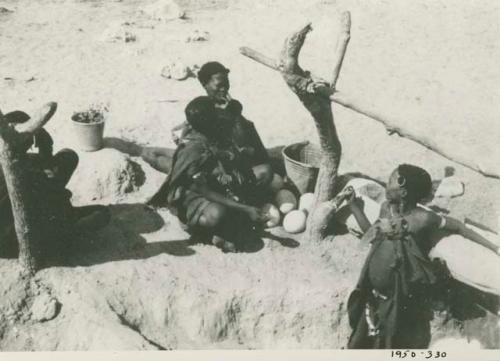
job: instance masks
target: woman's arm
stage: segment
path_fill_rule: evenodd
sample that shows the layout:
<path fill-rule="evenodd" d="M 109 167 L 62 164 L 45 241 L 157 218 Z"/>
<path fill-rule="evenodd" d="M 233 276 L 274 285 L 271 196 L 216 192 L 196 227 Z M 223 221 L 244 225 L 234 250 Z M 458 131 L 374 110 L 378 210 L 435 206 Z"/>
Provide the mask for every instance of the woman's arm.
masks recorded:
<path fill-rule="evenodd" d="M 142 148 L 141 155 L 142 159 L 152 166 L 155 169 L 161 172 L 165 173 L 169 173 L 172 168 L 172 164 L 173 154 L 176 152 L 172 149 L 166 148 L 152 147 Z"/>
<path fill-rule="evenodd" d="M 237 202 L 217 192 L 212 191 L 204 182 L 196 182 L 196 181 L 192 184 L 191 188 L 202 195 L 207 199 L 225 206 L 228 208 L 246 213 L 252 221 L 257 222 L 264 222 L 268 220 L 268 218 L 263 211 L 255 207 L 253 207 L 243 204 Z"/>

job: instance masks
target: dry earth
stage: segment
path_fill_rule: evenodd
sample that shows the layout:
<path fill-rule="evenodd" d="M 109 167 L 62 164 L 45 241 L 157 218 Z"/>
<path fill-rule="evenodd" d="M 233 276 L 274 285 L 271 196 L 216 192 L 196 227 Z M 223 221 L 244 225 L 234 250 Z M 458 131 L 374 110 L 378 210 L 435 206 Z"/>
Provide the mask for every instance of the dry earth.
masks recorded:
<path fill-rule="evenodd" d="M 439 142 L 451 142 L 459 151 L 490 162 L 498 161 L 500 74 L 498 66 L 500 4 L 495 1 L 319 1 L 178 1 L 187 12 L 186 20 L 156 21 L 141 12 L 151 1 L 1 0 L 0 7 L 13 11 L 0 13 L 0 86 L 2 93 L 2 112 L 19 109 L 29 112 L 50 99 L 58 102 L 60 108 L 48 126 L 59 148 L 73 146 L 70 115 L 94 102 L 107 102 L 110 108 L 105 135 L 146 146 L 173 146 L 169 128 L 183 120 L 183 108 L 189 100 L 203 91 L 194 78 L 178 81 L 161 77 L 162 68 L 174 61 L 191 66 L 215 59 L 231 68 L 232 95 L 243 103 L 245 116 L 254 121 L 267 146 L 272 147 L 317 137 L 310 117 L 277 74 L 241 56 L 237 47 L 247 45 L 276 57 L 285 35 L 306 18 L 313 21 L 314 30 L 303 49 L 303 65 L 328 79 L 338 13 L 343 10 L 352 11 L 352 37 L 338 86 L 343 92 L 367 98 L 387 113 L 399 117 L 402 124 L 416 120 Z M 68 241 L 71 256 L 43 270 L 31 282 L 23 278 L 14 260 L 0 259 L 0 350 L 124 350 L 196 348 L 344 348 L 349 332 L 345 309 L 346 298 L 357 277 L 366 247 L 350 234 L 313 245 L 276 229 L 255 252 L 226 255 L 210 246 L 189 246 L 178 220 L 163 209 L 154 213 L 141 205 L 165 178 L 138 158 L 110 148 L 94 153 L 80 153 L 81 164 L 70 185 L 76 204 L 111 203 L 113 222 L 98 236 Z M 382 180 L 402 161 L 426 167 L 435 179 L 443 178 L 444 166 L 453 166 L 465 185 L 465 195 L 442 204 L 458 217 L 466 216 L 492 227 L 497 227 L 500 181 L 483 177 L 404 139 L 388 136 L 383 127 L 372 120 L 336 105 L 335 118 L 343 147 L 342 172 L 360 172 Z M 498 318 L 492 315 L 463 322 L 446 319 L 446 315 L 435 314 L 433 342 L 443 338 L 476 339 L 486 348 L 499 348 Z M 210 33 L 207 41 L 185 42 L 196 31 Z M 102 41 L 113 35 L 124 36 L 127 31 L 135 40 Z M 461 347 L 474 347 L 462 341 Z"/>

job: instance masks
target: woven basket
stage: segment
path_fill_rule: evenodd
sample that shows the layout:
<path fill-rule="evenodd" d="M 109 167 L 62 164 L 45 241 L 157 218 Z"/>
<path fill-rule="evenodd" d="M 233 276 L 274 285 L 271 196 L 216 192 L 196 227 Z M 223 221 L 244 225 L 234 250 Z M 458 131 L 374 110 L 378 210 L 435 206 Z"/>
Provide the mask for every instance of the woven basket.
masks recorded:
<path fill-rule="evenodd" d="M 319 170 L 320 159 L 320 150 L 319 146 L 312 144 L 307 141 L 286 146 L 282 151 L 286 172 L 288 177 L 296 187 L 301 194 L 314 191 L 315 186 Z"/>

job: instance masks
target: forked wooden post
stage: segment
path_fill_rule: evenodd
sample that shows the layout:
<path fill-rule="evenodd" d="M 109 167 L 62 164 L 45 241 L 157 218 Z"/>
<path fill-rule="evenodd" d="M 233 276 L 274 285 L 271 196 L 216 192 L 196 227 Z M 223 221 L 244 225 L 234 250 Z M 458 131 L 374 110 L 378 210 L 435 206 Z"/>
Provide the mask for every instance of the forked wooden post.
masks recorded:
<path fill-rule="evenodd" d="M 335 127 L 331 104 L 329 96 L 333 93 L 350 36 L 350 14 L 347 12 L 342 15 L 340 38 L 335 51 L 334 66 L 332 77 L 332 83 L 329 84 L 325 81 L 313 79 L 309 73 L 302 70 L 298 62 L 298 57 L 308 32 L 312 30 L 310 23 L 289 36 L 285 41 L 278 66 L 284 79 L 289 87 L 297 96 L 313 117 L 319 136 L 321 151 L 321 158 L 318 178 L 316 183 L 314 204 L 308 220 L 307 231 L 307 239 L 313 241 L 318 241 L 324 238 L 329 221 L 329 217 L 336 209 L 339 204 L 329 200 L 333 198 L 341 155 L 341 144 Z"/>
<path fill-rule="evenodd" d="M 344 192 L 332 199 L 341 155 L 341 145 L 336 130 L 330 103 L 334 102 L 364 115 L 381 123 L 391 132 L 416 142 L 450 160 L 458 163 L 486 176 L 500 179 L 500 166 L 485 164 L 484 160 L 478 160 L 457 152 L 455 148 L 437 143 L 419 127 L 408 129 L 403 129 L 394 117 L 382 112 L 364 98 L 357 98 L 351 97 L 337 90 L 336 85 L 350 36 L 351 19 L 348 11 L 342 14 L 340 34 L 334 56 L 334 65 L 330 84 L 315 77 L 301 69 L 298 63 L 298 57 L 306 36 L 311 29 L 310 23 L 289 36 L 285 41 L 279 61 L 275 60 L 247 47 L 239 48 L 242 54 L 272 69 L 280 71 L 289 88 L 297 95 L 303 104 L 313 117 L 319 136 L 322 153 L 319 173 L 315 191 L 315 200 L 312 212 L 308 219 L 307 238 L 314 241 L 321 240 L 324 236 L 330 218 L 348 194 Z"/>
<path fill-rule="evenodd" d="M 23 268 L 31 275 L 36 272 L 40 263 L 40 230 L 38 229 L 39 219 L 31 185 L 27 176 L 25 165 L 23 161 L 24 153 L 22 144 L 48 121 L 54 113 L 57 107 L 56 103 L 48 103 L 37 115 L 29 119 L 26 123 L 18 124 L 9 124 L 0 111 L 0 162 L 8 191 L 13 213 L 16 233 L 19 244 L 19 261 Z"/>
<path fill-rule="evenodd" d="M 336 62 L 334 68 L 331 85 L 335 89 L 328 96 L 330 101 L 343 106 L 366 116 L 384 125 L 391 134 L 396 134 L 415 142 L 452 161 L 460 164 L 485 176 L 500 179 L 500 163 L 477 158 L 457 151 L 457 149 L 463 149 L 449 142 L 438 143 L 432 136 L 427 133 L 427 129 L 420 126 L 421 122 L 417 119 L 411 124 L 407 124 L 405 128 L 401 127 L 397 118 L 386 111 L 380 109 L 366 97 L 356 97 L 352 95 L 343 93 L 337 89 L 335 87 L 343 57 L 338 55 L 343 54 L 342 46 L 346 46 L 349 39 L 349 33 L 344 31 L 350 27 L 350 18 L 344 15 L 343 26 L 344 30 L 340 36 L 336 52 Z M 275 60 L 255 50 L 245 47 L 241 47 L 240 52 L 244 55 L 263 65 L 275 70 L 280 70 L 279 66 Z M 344 22 L 349 18 L 349 23 Z"/>

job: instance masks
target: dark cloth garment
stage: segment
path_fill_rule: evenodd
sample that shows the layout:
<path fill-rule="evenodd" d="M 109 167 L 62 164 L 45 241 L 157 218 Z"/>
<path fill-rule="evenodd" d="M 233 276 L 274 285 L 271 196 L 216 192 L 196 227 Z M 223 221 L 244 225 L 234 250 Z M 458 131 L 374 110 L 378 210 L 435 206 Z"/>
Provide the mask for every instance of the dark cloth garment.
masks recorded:
<path fill-rule="evenodd" d="M 193 181 L 193 177 L 216 166 L 216 162 L 215 158 L 211 153 L 208 143 L 203 136 L 191 129 L 183 138 L 183 142 L 179 144 L 173 156 L 172 165 L 172 169 L 167 178 L 155 195 L 149 200 L 148 204 L 155 206 L 160 206 L 173 205 L 184 196 L 189 187 Z"/>
<path fill-rule="evenodd" d="M 37 154 L 28 153 L 24 159 L 26 180 L 29 184 L 30 195 L 34 200 L 34 205 L 38 208 L 37 213 L 41 216 L 35 221 L 39 222 L 37 226 L 46 238 L 50 238 L 62 228 L 68 226 L 69 217 L 71 217 L 71 193 L 65 187 L 76 167 L 78 162 L 78 157 L 75 152 L 66 149 L 59 152 L 49 159 L 42 158 Z M 3 249 L 7 249 L 11 252 L 17 252 L 17 238 L 15 233 L 14 222 L 10 200 L 2 168 L 0 168 L 0 239 Z M 50 171 L 49 176 L 45 171 Z"/>
<path fill-rule="evenodd" d="M 258 164 L 267 163 L 269 160 L 269 156 L 257 131 L 253 123 L 242 116 L 242 106 L 240 102 L 236 100 L 231 100 L 225 108 L 218 108 L 216 111 L 218 118 L 223 119 L 224 123 L 232 128 L 231 140 L 237 148 L 248 148 L 252 150 L 253 154 L 243 157 L 243 160 L 247 161 L 252 167 Z"/>
<path fill-rule="evenodd" d="M 0 249 L 4 250 L 7 249 L 12 249 L 16 244 L 16 237 L 14 227 L 14 223 L 10 201 L 5 180 L 2 169 L 0 166 Z M 13 253 L 12 251 L 8 253 Z M 0 253 L 4 253 L 3 251 Z"/>
<path fill-rule="evenodd" d="M 254 154 L 248 160 L 252 166 L 269 162 L 269 156 L 257 131 L 255 127 L 254 123 L 240 116 L 235 122 L 233 130 L 233 137 L 235 144 L 239 147 L 250 147 L 254 150 Z"/>
<path fill-rule="evenodd" d="M 237 201 L 246 203 L 251 199 L 256 181 L 251 168 L 246 167 L 239 159 L 236 151 L 230 147 L 223 148 L 210 142 L 206 137 L 192 129 L 184 138 L 184 142 L 179 144 L 173 157 L 172 170 L 159 190 L 148 203 L 154 206 L 169 206 L 182 222 L 190 226 L 196 226 L 203 211 L 211 202 L 192 189 L 192 183 L 199 177 L 211 190 L 232 198 Z"/>
<path fill-rule="evenodd" d="M 370 348 L 384 349 L 393 348 L 426 348 L 430 339 L 430 328 L 429 324 L 432 314 L 430 308 L 430 296 L 437 281 L 432 263 L 421 249 L 414 236 L 407 231 L 404 226 L 404 218 L 391 220 L 391 224 L 395 226 L 389 231 L 387 225 L 387 219 L 380 219 L 373 225 L 363 238 L 371 243 L 371 248 L 361 272 L 357 286 L 350 296 L 348 302 L 348 310 L 350 325 L 353 330 L 347 347 L 351 349 Z"/>
<path fill-rule="evenodd" d="M 225 124 L 232 128 L 227 140 L 238 148 L 249 148 L 252 150 L 252 154 L 248 155 L 242 155 L 239 160 L 245 162 L 247 165 L 252 166 L 269 162 L 269 155 L 253 123 L 245 118 L 241 114 L 241 108 L 237 106 L 231 106 L 231 103 L 224 109 L 216 109 L 217 116 L 224 121 Z M 179 139 L 176 139 L 176 143 L 179 144 L 185 142 L 189 135 L 193 130 L 191 126 L 186 122 L 174 128 L 174 131 L 179 131 Z M 239 104 L 239 102 L 232 100 L 232 102 Z"/>

